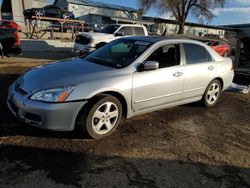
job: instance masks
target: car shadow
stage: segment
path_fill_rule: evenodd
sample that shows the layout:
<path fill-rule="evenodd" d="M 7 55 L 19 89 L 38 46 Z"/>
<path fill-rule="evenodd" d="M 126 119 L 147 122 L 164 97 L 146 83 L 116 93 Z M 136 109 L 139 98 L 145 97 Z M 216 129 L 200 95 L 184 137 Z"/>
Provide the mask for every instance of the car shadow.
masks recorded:
<path fill-rule="evenodd" d="M 25 186 L 32 182 L 40 182 L 41 187 L 45 186 L 49 181 L 51 186 L 65 185 L 77 187 L 167 187 L 219 187 L 226 185 L 229 187 L 249 187 L 249 181 L 250 169 L 223 164 L 212 165 L 199 162 L 188 155 L 186 159 L 171 159 L 132 157 L 112 156 L 95 154 L 93 149 L 89 148 L 84 148 L 80 151 L 67 151 L 55 149 L 23 146 L 19 145 L 6 145 L 0 144 L 0 161 L 1 169 L 0 178 L 2 186 L 5 185 L 15 186 L 15 184 Z M 72 148 L 74 147 L 72 143 Z"/>

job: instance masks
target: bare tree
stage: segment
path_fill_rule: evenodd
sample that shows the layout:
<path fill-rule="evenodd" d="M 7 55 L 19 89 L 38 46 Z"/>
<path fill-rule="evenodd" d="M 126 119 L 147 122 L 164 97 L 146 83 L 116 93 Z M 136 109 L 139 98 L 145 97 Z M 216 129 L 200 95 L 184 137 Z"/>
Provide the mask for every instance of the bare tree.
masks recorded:
<path fill-rule="evenodd" d="M 149 8 L 154 7 L 162 11 L 163 12 L 171 12 L 173 17 L 175 17 L 177 22 L 179 26 L 179 29 L 178 34 L 183 34 L 184 32 L 184 27 L 187 17 L 191 14 L 199 19 L 212 19 L 214 16 L 213 12 L 212 14 L 212 9 L 218 7 L 223 7 L 227 0 L 139 0 L 140 5 L 141 9 L 147 11 Z"/>

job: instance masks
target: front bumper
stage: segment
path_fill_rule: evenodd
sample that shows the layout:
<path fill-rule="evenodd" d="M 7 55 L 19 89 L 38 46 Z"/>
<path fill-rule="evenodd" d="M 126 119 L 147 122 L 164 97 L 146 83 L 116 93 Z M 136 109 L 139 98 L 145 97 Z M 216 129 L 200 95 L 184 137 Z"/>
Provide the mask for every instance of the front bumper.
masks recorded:
<path fill-rule="evenodd" d="M 75 102 L 55 103 L 47 103 L 31 100 L 25 96 L 24 96 L 19 93 L 12 87 L 11 87 L 8 95 L 7 104 L 12 113 L 20 120 L 31 125 L 44 129 L 60 131 L 71 131 L 74 129 L 77 116 L 82 107 L 88 102 L 86 101 Z"/>
<path fill-rule="evenodd" d="M 14 47 L 8 49 L 4 49 L 3 51 L 5 55 L 12 54 L 16 55 L 20 55 L 22 52 L 21 48 L 18 46 Z"/>
<path fill-rule="evenodd" d="M 82 45 L 84 44 L 75 43 L 74 45 L 73 52 L 86 52 L 93 51 L 95 48 L 93 46 L 89 45 Z"/>

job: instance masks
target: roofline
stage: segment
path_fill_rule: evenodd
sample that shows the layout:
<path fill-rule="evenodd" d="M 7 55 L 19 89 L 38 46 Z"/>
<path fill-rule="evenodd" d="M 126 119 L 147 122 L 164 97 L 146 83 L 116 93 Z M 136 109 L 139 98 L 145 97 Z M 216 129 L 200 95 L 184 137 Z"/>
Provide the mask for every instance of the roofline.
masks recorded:
<path fill-rule="evenodd" d="M 145 20 L 135 19 L 131 19 L 116 17 L 111 17 L 109 18 L 114 21 L 118 20 L 116 21 L 129 22 L 134 23 L 139 24 L 137 23 L 146 24 L 154 24 L 154 22 L 149 21 Z"/>
<path fill-rule="evenodd" d="M 237 31 L 237 29 L 233 28 L 226 27 L 220 26 L 215 26 L 202 24 L 187 22 L 186 21 L 185 26 L 189 26 L 202 27 L 214 29 L 229 30 Z M 160 20 L 166 23 L 174 24 L 178 25 L 177 21 L 173 20 L 160 18 L 156 17 L 143 16 L 143 18 L 156 20 Z"/>
<path fill-rule="evenodd" d="M 138 10 L 130 7 L 123 6 L 117 5 L 118 6 L 123 7 L 124 9 L 117 7 L 118 8 L 112 7 L 113 4 L 108 3 L 104 3 L 111 6 L 109 7 L 107 7 L 99 5 L 98 4 L 94 6 L 95 5 L 91 5 L 82 3 L 78 2 L 80 3 L 72 2 L 68 2 L 68 0 L 66 0 L 67 2 L 72 4 L 81 5 L 93 7 L 93 6 L 96 7 L 103 8 L 107 8 L 115 10 L 123 10 L 123 11 L 125 10 L 129 12 L 138 12 Z M 58 0 L 55 0 L 53 4 L 55 4 L 57 1 Z M 95 3 L 99 3 L 101 2 L 97 2 Z"/>
<path fill-rule="evenodd" d="M 235 29 L 237 28 L 241 28 L 250 27 L 250 23 L 246 23 L 244 24 L 238 24 L 226 25 L 222 25 L 222 27 L 227 27 Z"/>

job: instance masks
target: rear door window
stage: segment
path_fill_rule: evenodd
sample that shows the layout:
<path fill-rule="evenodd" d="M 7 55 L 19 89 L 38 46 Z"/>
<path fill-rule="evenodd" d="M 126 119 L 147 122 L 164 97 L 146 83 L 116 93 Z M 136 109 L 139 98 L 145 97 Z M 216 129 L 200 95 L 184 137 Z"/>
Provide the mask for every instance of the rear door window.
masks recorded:
<path fill-rule="evenodd" d="M 138 36 L 144 36 L 145 34 L 144 29 L 141 27 L 134 27 L 135 35 Z"/>
<path fill-rule="evenodd" d="M 195 64 L 207 62 L 211 62 L 212 60 L 212 58 L 208 51 L 202 46 L 197 44 L 185 43 L 183 45 L 185 51 L 186 63 L 187 64 Z"/>
<path fill-rule="evenodd" d="M 132 32 L 132 27 L 124 26 L 117 32 L 122 33 L 124 34 L 122 35 L 133 35 Z"/>

